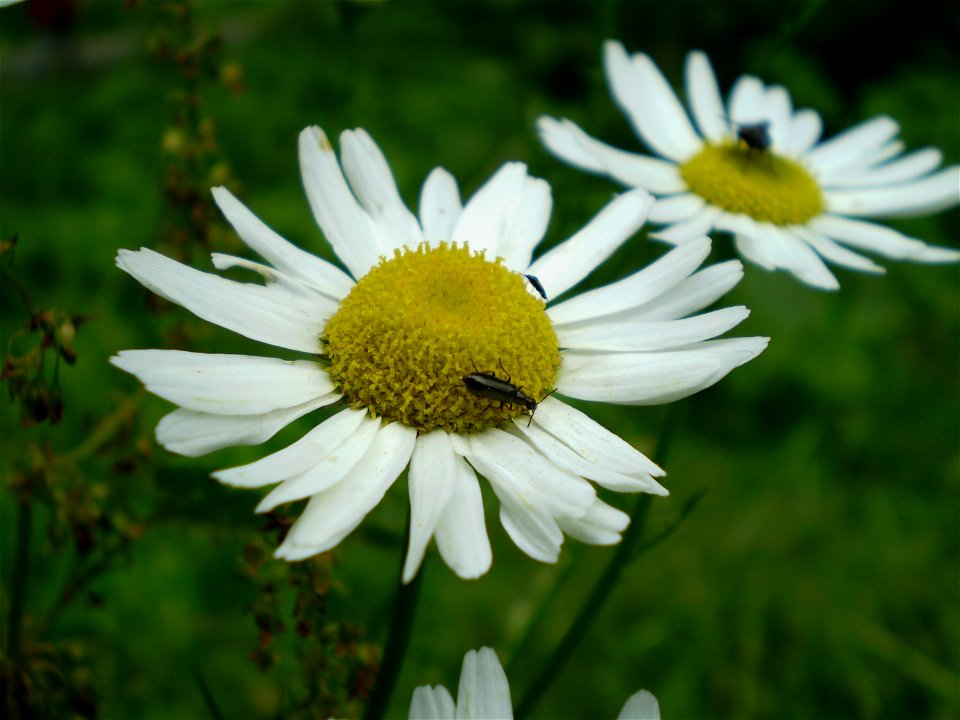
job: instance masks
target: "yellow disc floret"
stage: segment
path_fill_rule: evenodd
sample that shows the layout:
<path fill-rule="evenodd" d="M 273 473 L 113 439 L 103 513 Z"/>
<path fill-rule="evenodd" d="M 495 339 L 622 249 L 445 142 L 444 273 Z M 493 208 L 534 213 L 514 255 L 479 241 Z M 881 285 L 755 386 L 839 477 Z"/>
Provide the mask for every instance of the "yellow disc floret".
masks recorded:
<path fill-rule="evenodd" d="M 332 379 L 352 408 L 366 407 L 374 415 L 425 431 L 440 428 L 452 433 L 470 433 L 497 426 L 526 412 L 522 405 L 478 397 L 468 390 L 462 378 L 473 373 L 487 373 L 510 383 L 536 401 L 552 390 L 559 361 L 558 341 L 542 302 L 527 291 L 524 276 L 464 246 L 444 244 L 432 248 L 424 244 L 414 250 L 396 250 L 392 258 L 384 259 L 356 284 L 326 325 L 322 342 Z"/>
<path fill-rule="evenodd" d="M 758 221 L 781 225 L 804 224 L 824 211 L 824 200 L 818 184 L 808 171 L 799 164 L 767 150 L 751 149 L 741 142 L 716 145 L 708 144 L 696 155 L 679 167 L 680 174 L 691 190 L 711 204 L 732 213 L 745 214 Z"/>

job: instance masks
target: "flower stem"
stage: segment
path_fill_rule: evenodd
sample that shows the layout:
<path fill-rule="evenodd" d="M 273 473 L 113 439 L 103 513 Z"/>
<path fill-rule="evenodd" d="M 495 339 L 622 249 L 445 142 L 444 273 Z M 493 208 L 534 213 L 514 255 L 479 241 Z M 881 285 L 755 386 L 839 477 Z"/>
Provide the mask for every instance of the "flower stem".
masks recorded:
<path fill-rule="evenodd" d="M 545 691 L 558 676 L 562 668 L 584 636 L 618 581 L 624 568 L 635 555 L 634 547 L 643 530 L 651 499 L 650 495 L 644 494 L 637 497 L 631 516 L 631 523 L 624 532 L 614 555 L 553 652 L 544 664 L 528 690 L 516 707 L 515 717 L 526 717 Z M 654 460 L 660 464 L 664 462 L 680 422 L 683 405 L 675 403 L 668 406 L 664 421 L 654 454 Z"/>
<path fill-rule="evenodd" d="M 364 716 L 364 720 L 377 720 L 385 716 L 390 697 L 400 673 L 412 630 L 421 581 L 424 571 L 423 566 L 409 584 L 403 584 L 402 579 L 404 556 L 409 543 L 410 527 L 409 515 L 398 575 L 399 580 L 394 602 L 391 620 L 383 656 Z"/>

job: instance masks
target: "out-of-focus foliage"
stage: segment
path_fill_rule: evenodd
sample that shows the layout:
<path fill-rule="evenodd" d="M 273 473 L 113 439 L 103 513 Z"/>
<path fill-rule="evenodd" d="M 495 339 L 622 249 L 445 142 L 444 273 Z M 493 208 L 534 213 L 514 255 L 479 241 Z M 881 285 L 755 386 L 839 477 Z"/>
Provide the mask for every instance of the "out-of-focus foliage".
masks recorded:
<path fill-rule="evenodd" d="M 331 555 L 292 568 L 269 558 L 284 516 L 264 520 L 251 514 L 258 494 L 221 487 L 207 473 L 259 457 L 262 448 L 230 450 L 190 461 L 153 447 L 152 428 L 169 408 L 105 362 L 118 349 L 153 346 L 258 353 L 260 348 L 155 299 L 112 265 L 117 248 L 153 247 L 210 270 L 206 252 L 244 252 L 217 215 L 204 188 L 226 182 L 272 228 L 313 252 L 333 257 L 309 215 L 296 164 L 296 135 L 306 125 L 367 128 L 387 154 L 404 198 L 413 206 L 428 170 L 442 163 L 470 194 L 504 161 L 520 159 L 554 186 L 553 243 L 577 229 L 617 191 L 608 181 L 559 165 L 538 146 L 532 120 L 541 113 L 567 116 L 621 148 L 638 144 L 605 90 L 600 47 L 607 36 L 649 53 L 676 83 L 688 48 L 706 49 L 725 89 L 743 72 L 788 86 L 796 105 L 818 108 L 830 135 L 879 112 L 898 118 L 908 147 L 936 145 L 950 164 L 959 160 L 958 15 L 949 2 L 904 9 L 900 3 L 714 2 L 368 2 L 160 4 L 30 0 L 0 13 L 0 239 L 19 238 L 12 262 L 0 259 L 33 303 L 4 275 L 0 319 L 4 356 L 14 369 L 46 343 L 45 379 L 68 346 L 77 362 L 57 367 L 62 421 L 22 427 L 23 396 L 9 397 L 18 375 L 5 372 L 0 519 L 4 698 L 32 699 L 40 716 L 176 717 L 358 714 L 376 666 L 400 561 L 407 489 L 399 482 L 366 524 Z M 826 295 L 753 267 L 723 304 L 747 304 L 753 312 L 741 332 L 774 338 L 765 354 L 691 402 L 666 466 L 672 497 L 651 504 L 651 533 L 669 524 L 692 495 L 707 490 L 675 535 L 631 567 L 583 643 L 535 709 L 537 717 L 614 717 L 625 698 L 642 685 L 657 694 L 665 717 L 956 717 L 960 659 L 960 490 L 958 486 L 958 268 L 890 264 L 885 278 L 840 272 L 841 292 Z M 511 545 L 487 508 L 495 556 L 492 572 L 477 582 L 461 582 L 430 553 L 411 648 L 390 711 L 402 716 L 416 684 L 454 684 L 464 652 L 485 645 L 497 647 L 519 698 L 611 551 L 569 543 L 558 567 L 536 564 Z M 597 418 L 648 452 L 653 449 L 662 408 L 588 408 Z M 893 224 L 930 243 L 957 244 L 960 214 L 956 211 Z M 598 285 L 660 255 L 664 247 L 639 236 L 590 280 Z M 509 662 L 542 598 L 560 575 L 568 578 L 520 658 Z M 299 437 L 310 418 L 268 443 L 275 450 Z M 732 257 L 728 239 L 716 238 L 713 260 Z M 65 345 L 63 322 L 86 321 Z M 51 309 L 47 325 L 32 320 L 41 307 Z"/>

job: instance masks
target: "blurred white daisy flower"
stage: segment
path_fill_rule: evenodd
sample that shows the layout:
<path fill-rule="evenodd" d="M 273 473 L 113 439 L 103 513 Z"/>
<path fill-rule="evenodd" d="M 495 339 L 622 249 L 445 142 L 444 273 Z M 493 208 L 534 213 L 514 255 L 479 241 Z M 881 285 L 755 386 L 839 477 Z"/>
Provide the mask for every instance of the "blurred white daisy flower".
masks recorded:
<path fill-rule="evenodd" d="M 462 578 L 476 578 L 487 571 L 492 560 L 477 473 L 486 477 L 500 501 L 500 521 L 519 548 L 538 561 L 555 562 L 565 533 L 591 544 L 617 544 L 629 517 L 598 499 L 592 482 L 615 491 L 667 494 L 655 478 L 664 472 L 632 446 L 551 394 L 625 404 L 668 403 L 709 386 L 762 351 L 767 338 L 714 339 L 746 318 L 747 309 L 735 307 L 687 317 L 718 299 L 743 273 L 736 261 L 696 271 L 710 250 L 706 237 L 674 250 L 642 271 L 613 284 L 547 307 L 539 289 L 558 297 L 580 282 L 643 224 L 653 199 L 642 189 L 616 197 L 582 230 L 533 261 L 531 253 L 544 234 L 552 208 L 549 185 L 528 175 L 524 164 L 506 164 L 463 206 L 454 177 L 437 167 L 423 185 L 419 220 L 404 206 L 385 158 L 365 130 L 343 132 L 340 162 L 320 128 L 307 128 L 299 139 L 303 181 L 315 218 L 350 274 L 290 244 L 258 219 L 225 188 L 213 189 L 215 200 L 242 240 L 271 265 L 216 253 L 212 257 L 216 269 L 240 268 L 258 273 L 263 283 L 244 283 L 196 270 L 147 249 L 119 251 L 117 264 L 146 287 L 204 319 L 257 341 L 305 354 L 297 360 L 165 350 L 126 350 L 111 359 L 116 366 L 137 376 L 150 391 L 180 406 L 159 422 L 156 439 L 170 451 L 196 457 L 228 446 L 261 444 L 291 422 L 319 408 L 339 403 L 337 411 L 292 445 L 252 463 L 213 473 L 220 482 L 241 487 L 276 485 L 257 507 L 259 513 L 302 498 L 309 501 L 275 554 L 293 561 L 332 549 L 362 521 L 409 464 L 411 532 L 403 579 L 412 580 L 433 537 L 445 562 Z"/>
<path fill-rule="evenodd" d="M 482 648 L 478 651 L 470 651 L 464 656 L 456 704 L 445 686 L 420 686 L 414 691 L 408 716 L 411 720 L 493 719 L 500 720 L 514 718 L 508 681 L 495 653 L 491 648 Z M 647 690 L 640 690 L 629 698 L 618 716 L 618 720 L 660 720 L 659 701 Z"/>
<path fill-rule="evenodd" d="M 821 119 L 813 109 L 793 110 L 788 92 L 781 86 L 767 86 L 754 76 L 742 76 L 734 85 L 726 108 L 706 54 L 689 52 L 686 62 L 686 91 L 693 122 L 654 62 L 643 52 L 630 56 L 619 42 L 607 41 L 604 50 L 605 70 L 613 96 L 640 137 L 660 158 L 626 152 L 594 139 L 570 121 L 541 116 L 537 124 L 542 141 L 555 156 L 579 168 L 613 178 L 628 186 L 644 188 L 658 196 L 648 219 L 668 226 L 651 236 L 676 245 L 718 229 L 733 234 L 739 254 L 768 270 L 785 269 L 807 284 L 824 289 L 837 289 L 838 283 L 824 261 L 856 270 L 881 273 L 884 269 L 856 251 L 866 250 L 895 259 L 927 263 L 947 263 L 960 259 L 957 250 L 931 246 L 885 226 L 859 219 L 927 214 L 956 205 L 960 199 L 960 166 L 939 169 L 942 152 L 930 147 L 903 156 L 898 124 L 886 115 L 869 120 L 829 140 L 820 143 Z"/>

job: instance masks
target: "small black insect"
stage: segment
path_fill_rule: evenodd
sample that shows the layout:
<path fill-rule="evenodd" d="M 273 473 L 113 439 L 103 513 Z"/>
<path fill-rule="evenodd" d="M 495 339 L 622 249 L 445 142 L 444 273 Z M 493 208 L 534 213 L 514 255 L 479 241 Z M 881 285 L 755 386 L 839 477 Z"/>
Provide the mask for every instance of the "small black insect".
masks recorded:
<path fill-rule="evenodd" d="M 525 274 L 524 276 L 545 301 L 547 297 L 544 287 L 541 282 L 537 277 L 533 275 Z"/>
<path fill-rule="evenodd" d="M 509 405 L 522 405 L 530 414 L 529 425 L 539 403 L 555 391 L 551 391 L 538 401 L 523 392 L 522 388 L 516 386 L 508 380 L 503 380 L 492 373 L 484 372 L 476 372 L 462 377 L 464 384 L 469 391 L 476 396 Z"/>
<path fill-rule="evenodd" d="M 769 149 L 772 142 L 769 132 L 769 122 L 766 121 L 749 124 L 737 124 L 737 134 L 738 140 L 742 141 L 751 151 L 763 152 Z"/>

